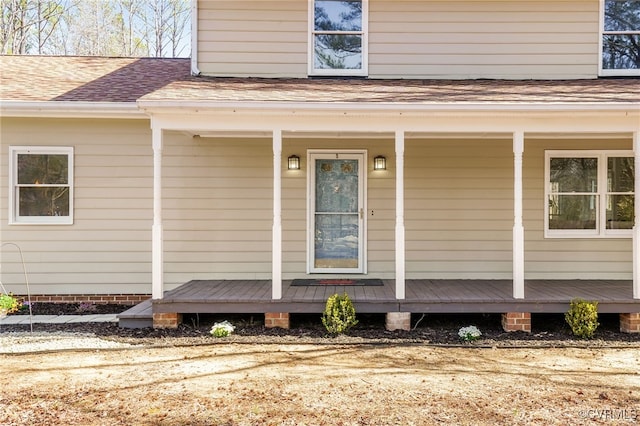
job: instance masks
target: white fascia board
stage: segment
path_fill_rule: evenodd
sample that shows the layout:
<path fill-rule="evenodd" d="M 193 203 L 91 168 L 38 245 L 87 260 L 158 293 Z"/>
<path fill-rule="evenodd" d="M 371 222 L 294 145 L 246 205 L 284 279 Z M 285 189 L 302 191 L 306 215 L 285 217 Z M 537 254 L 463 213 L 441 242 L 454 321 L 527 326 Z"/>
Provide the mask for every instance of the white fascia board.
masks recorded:
<path fill-rule="evenodd" d="M 169 101 L 139 100 L 138 104 L 141 109 L 149 113 L 160 112 L 166 112 L 170 110 L 182 111 L 191 110 L 201 111 L 210 110 L 224 110 L 302 112 L 308 111 L 316 113 L 321 111 L 333 113 L 338 112 L 381 112 L 385 113 L 438 112 L 471 112 L 484 113 L 497 111 L 504 112 L 541 112 L 606 111 L 628 111 L 640 113 L 640 103 L 631 102 L 609 103 L 506 103 L 490 102 L 484 103 L 470 102 L 417 104 L 413 103 L 360 103 L 328 102 L 324 103 L 252 101 L 248 102 L 185 101 Z"/>
<path fill-rule="evenodd" d="M 8 101 L 4 100 L 0 102 L 0 117 L 31 117 L 54 118 L 113 118 L 136 119 L 148 119 L 147 115 L 139 109 L 135 102 L 88 102 L 66 101 Z"/>
<path fill-rule="evenodd" d="M 408 133 L 482 133 L 512 133 L 516 130 L 532 133 L 616 133 L 637 131 L 640 120 L 640 110 L 606 110 L 598 109 L 583 111 L 559 110 L 517 111 L 473 110 L 463 111 L 437 110 L 408 112 L 395 110 L 379 111 L 343 110 L 297 110 L 291 109 L 269 110 L 247 110 L 242 108 L 200 109 L 169 109 L 148 110 L 152 125 L 166 130 L 187 131 L 195 135 L 213 135 L 223 132 L 255 133 L 278 129 L 284 130 L 288 135 L 307 132 L 362 133 L 393 132 L 400 129 Z"/>

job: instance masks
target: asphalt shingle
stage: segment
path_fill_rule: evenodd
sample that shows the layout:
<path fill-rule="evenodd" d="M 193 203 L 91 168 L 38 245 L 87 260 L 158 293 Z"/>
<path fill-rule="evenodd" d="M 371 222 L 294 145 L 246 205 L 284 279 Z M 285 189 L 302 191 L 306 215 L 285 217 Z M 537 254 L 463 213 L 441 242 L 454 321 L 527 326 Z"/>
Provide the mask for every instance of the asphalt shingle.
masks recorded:
<path fill-rule="evenodd" d="M 465 103 L 522 104 L 591 104 L 640 103 L 640 78 L 615 78 L 572 80 L 429 80 L 322 78 L 287 79 L 194 77 L 190 75 L 190 59 L 75 57 L 33 56 L 0 56 L 0 100 L 31 101 L 133 102 L 137 100 L 186 102 L 195 101 L 206 101 L 226 103 L 256 102 L 271 102 L 368 104 L 429 104 L 440 105 Z"/>

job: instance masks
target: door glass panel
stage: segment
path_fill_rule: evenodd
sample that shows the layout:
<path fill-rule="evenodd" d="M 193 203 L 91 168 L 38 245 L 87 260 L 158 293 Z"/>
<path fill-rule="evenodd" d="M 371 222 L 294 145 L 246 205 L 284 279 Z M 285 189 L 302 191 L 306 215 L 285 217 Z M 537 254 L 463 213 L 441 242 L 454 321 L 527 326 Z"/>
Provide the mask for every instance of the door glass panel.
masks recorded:
<path fill-rule="evenodd" d="M 317 159 L 315 165 L 315 215 L 314 246 L 315 252 L 314 267 L 324 269 L 339 268 L 355 269 L 359 267 L 359 205 L 358 182 L 358 160 L 352 159 Z"/>

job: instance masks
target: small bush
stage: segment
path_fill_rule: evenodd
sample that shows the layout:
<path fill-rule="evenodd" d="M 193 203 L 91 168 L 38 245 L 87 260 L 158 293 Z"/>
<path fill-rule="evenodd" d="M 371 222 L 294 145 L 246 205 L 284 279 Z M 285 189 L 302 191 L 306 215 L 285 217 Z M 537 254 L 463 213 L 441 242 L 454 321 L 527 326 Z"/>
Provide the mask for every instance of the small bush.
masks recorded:
<path fill-rule="evenodd" d="M 0 294 L 0 314 L 9 314 L 18 311 L 22 305 L 19 299 L 10 293 L 6 294 Z"/>
<path fill-rule="evenodd" d="M 472 342 L 478 340 L 482 335 L 481 331 L 475 326 L 466 326 L 468 327 L 463 327 L 459 329 L 458 335 L 461 340 L 465 342 Z"/>
<path fill-rule="evenodd" d="M 594 336 L 595 331 L 599 325 L 597 309 L 598 303 L 597 301 L 590 302 L 578 298 L 571 301 L 570 308 L 565 314 L 565 319 L 571 328 L 574 335 L 581 338 L 590 338 Z"/>
<path fill-rule="evenodd" d="M 328 298 L 322 318 L 322 323 L 330 334 L 339 334 L 346 333 L 351 327 L 355 326 L 358 322 L 353 304 L 346 292 L 343 295 L 335 294 Z"/>
<path fill-rule="evenodd" d="M 213 337 L 220 338 L 229 336 L 234 332 L 235 328 L 230 322 L 226 320 L 222 322 L 217 322 L 211 327 L 210 333 Z"/>

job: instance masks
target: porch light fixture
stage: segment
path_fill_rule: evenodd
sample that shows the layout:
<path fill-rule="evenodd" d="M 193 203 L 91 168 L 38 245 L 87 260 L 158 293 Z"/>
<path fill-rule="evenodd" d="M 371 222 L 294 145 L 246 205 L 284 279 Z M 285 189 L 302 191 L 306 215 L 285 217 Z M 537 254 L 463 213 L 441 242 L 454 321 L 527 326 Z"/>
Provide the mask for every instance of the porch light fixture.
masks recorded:
<path fill-rule="evenodd" d="M 386 158 L 383 156 L 376 156 L 374 159 L 374 170 L 386 170 Z"/>
<path fill-rule="evenodd" d="M 300 170 L 300 157 L 296 155 L 292 155 L 288 157 L 288 170 Z"/>

